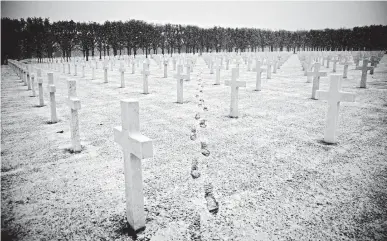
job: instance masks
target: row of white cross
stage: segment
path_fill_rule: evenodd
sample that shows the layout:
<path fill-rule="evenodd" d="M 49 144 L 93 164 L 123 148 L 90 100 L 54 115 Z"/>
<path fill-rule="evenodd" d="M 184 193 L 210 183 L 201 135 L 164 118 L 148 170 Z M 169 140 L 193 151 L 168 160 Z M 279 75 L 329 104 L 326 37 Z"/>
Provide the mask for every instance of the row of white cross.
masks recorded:
<path fill-rule="evenodd" d="M 152 140 L 140 133 L 139 112 L 139 103 L 135 100 L 121 100 L 121 120 L 122 126 L 114 128 L 114 138 L 117 143 L 122 146 L 123 150 L 125 177 L 125 183 L 127 220 L 134 230 L 138 230 L 145 227 L 145 219 L 142 176 L 141 159 L 153 157 L 153 145 Z M 336 74 L 330 75 L 330 85 L 328 91 L 324 91 L 318 90 L 318 83 L 319 77 L 326 76 L 326 72 L 319 72 L 320 63 L 314 63 L 314 72 L 307 72 L 307 76 L 313 76 L 312 98 L 327 100 L 329 104 L 326 121 L 327 123 L 324 136 L 324 141 L 331 143 L 336 143 L 336 131 L 338 123 L 338 114 L 340 102 L 347 101 L 355 101 L 355 94 L 341 91 L 341 87 L 342 75 Z M 79 133 L 78 112 L 81 108 L 81 104 L 79 99 L 76 94 L 76 81 L 72 79 L 68 79 L 68 97 L 66 101 L 71 111 L 71 135 L 73 151 L 81 151 Z M 35 77 L 34 71 L 37 73 L 39 92 L 39 102 L 41 106 L 44 106 L 41 70 L 27 67 L 19 62 L 10 60 L 9 62 L 15 71 L 21 78 L 30 91 L 31 87 L 35 97 L 34 81 Z M 230 117 L 238 117 L 238 88 L 247 86 L 245 81 L 239 81 L 239 68 L 232 68 L 231 81 L 225 81 L 225 85 L 230 86 L 231 92 Z M 177 103 L 183 103 L 183 81 L 192 70 L 187 68 L 187 74 L 183 75 L 183 65 L 179 64 L 177 68 L 177 74 L 174 76 L 177 80 Z M 55 86 L 53 82 L 53 73 L 48 71 L 47 75 L 50 94 L 51 110 L 51 121 L 55 123 L 57 120 L 55 106 Z M 256 83 L 256 90 L 261 90 L 261 74 L 263 70 L 261 61 L 257 58 L 255 70 L 257 74 Z M 147 76 L 150 74 L 149 69 L 149 62 L 144 62 L 142 73 L 144 77 L 144 93 L 148 93 L 147 86 Z M 124 68 L 122 64 L 119 69 L 121 73 L 121 86 L 125 87 L 123 80 Z M 220 84 L 218 72 L 220 71 L 219 63 L 217 66 L 216 84 Z M 367 61 L 363 59 L 363 66 L 362 70 L 367 67 Z M 107 67 L 105 65 L 104 72 L 106 82 L 107 80 Z M 268 76 L 271 72 L 270 61 L 268 61 Z M 213 62 L 210 58 L 207 63 Z M 208 66 L 211 68 L 212 64 Z"/>

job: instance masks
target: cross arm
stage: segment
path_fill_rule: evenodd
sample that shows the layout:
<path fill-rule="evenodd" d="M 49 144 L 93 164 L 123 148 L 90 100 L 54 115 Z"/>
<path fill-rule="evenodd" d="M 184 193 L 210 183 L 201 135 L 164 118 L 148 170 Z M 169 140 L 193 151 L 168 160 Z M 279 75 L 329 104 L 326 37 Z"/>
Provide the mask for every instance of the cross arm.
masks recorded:
<path fill-rule="evenodd" d="M 181 80 L 182 79 L 186 79 L 187 77 L 187 75 L 179 74 L 181 75 L 176 74 L 175 73 L 174 78 Z"/>
<path fill-rule="evenodd" d="M 71 97 L 67 99 L 66 98 L 66 103 L 70 108 L 74 110 L 78 110 L 81 109 L 81 103 L 79 99 L 80 98 L 75 97 Z"/>
<path fill-rule="evenodd" d="M 141 74 L 147 75 L 151 75 L 150 74 L 149 70 L 143 71 L 145 70 L 141 71 Z"/>
<path fill-rule="evenodd" d="M 52 93 L 56 92 L 56 86 L 54 85 L 50 85 L 49 88 L 49 92 Z"/>
<path fill-rule="evenodd" d="M 317 72 L 317 75 L 321 77 L 326 77 L 327 75 L 327 73 L 325 72 Z"/>
<path fill-rule="evenodd" d="M 118 143 L 124 148 L 122 149 L 127 149 L 128 151 L 136 156 L 141 159 L 149 158 L 153 157 L 153 147 L 152 140 L 149 138 L 139 133 L 130 133 L 127 131 L 121 129 L 123 128 L 119 126 L 114 128 L 114 140 Z"/>

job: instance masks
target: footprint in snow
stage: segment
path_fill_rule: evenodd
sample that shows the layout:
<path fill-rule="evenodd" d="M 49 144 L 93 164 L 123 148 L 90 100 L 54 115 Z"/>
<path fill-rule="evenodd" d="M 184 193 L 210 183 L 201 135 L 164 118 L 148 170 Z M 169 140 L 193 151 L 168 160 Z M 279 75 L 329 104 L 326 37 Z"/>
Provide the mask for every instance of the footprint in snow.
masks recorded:
<path fill-rule="evenodd" d="M 196 133 L 191 133 L 190 135 L 190 139 L 193 141 L 195 141 L 197 137 Z"/>
<path fill-rule="evenodd" d="M 205 197 L 207 204 L 207 209 L 208 209 L 210 213 L 215 214 L 219 211 L 219 205 L 215 198 L 213 194 L 213 188 L 211 184 L 205 184 L 204 189 L 205 193 Z"/>
<path fill-rule="evenodd" d="M 202 141 L 201 144 L 201 151 L 202 155 L 206 156 L 207 158 L 210 154 L 210 152 L 207 148 L 207 146 L 206 142 Z"/>
<path fill-rule="evenodd" d="M 198 166 L 198 161 L 195 157 L 195 159 L 193 159 L 191 167 L 191 175 L 194 179 L 199 178 L 201 174 L 200 173 Z"/>
<path fill-rule="evenodd" d="M 198 213 L 196 213 L 193 219 L 193 221 L 189 226 L 188 228 L 190 236 L 190 240 L 193 241 L 200 241 L 202 240 L 200 230 L 201 229 L 200 216 Z"/>
<path fill-rule="evenodd" d="M 202 119 L 204 120 L 201 120 L 199 124 L 201 126 L 199 127 L 206 128 L 207 124 L 206 126 L 206 120 Z"/>

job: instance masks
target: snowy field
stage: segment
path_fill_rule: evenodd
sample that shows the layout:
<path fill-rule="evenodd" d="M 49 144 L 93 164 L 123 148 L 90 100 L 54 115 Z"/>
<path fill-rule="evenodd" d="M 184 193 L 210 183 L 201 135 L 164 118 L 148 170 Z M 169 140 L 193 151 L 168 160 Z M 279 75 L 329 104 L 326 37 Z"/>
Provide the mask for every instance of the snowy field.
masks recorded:
<path fill-rule="evenodd" d="M 66 74 L 54 72 L 58 116 L 60 120 L 57 124 L 48 124 L 50 117 L 49 94 L 47 90 L 47 70 L 43 71 L 44 81 L 45 107 L 37 107 L 38 101 L 9 67 L 2 66 L 1 80 L 2 168 L 2 234 L 21 240 L 169 240 L 387 240 L 387 56 L 383 57 L 373 76 L 368 74 L 368 89 L 358 88 L 362 72 L 349 66 L 348 79 L 343 80 L 343 90 L 356 93 L 356 102 L 342 102 L 340 108 L 338 144 L 326 146 L 323 142 L 327 101 L 311 100 L 312 83 L 307 83 L 297 56 L 292 56 L 268 81 L 264 72 L 261 92 L 254 91 L 256 72 L 247 72 L 244 65 L 240 71 L 241 79 L 247 81 L 247 87 L 239 89 L 239 118 L 229 118 L 230 87 L 224 85 L 224 79 L 230 79 L 231 71 L 222 70 L 221 86 L 215 86 L 215 74 L 210 74 L 203 59 L 199 58 L 189 81 L 184 81 L 184 104 L 176 104 L 176 81 L 170 64 L 169 78 L 163 78 L 163 71 L 152 61 L 149 79 L 149 95 L 142 94 L 142 77 L 138 68 L 133 75 L 128 66 L 125 74 L 126 88 L 120 88 L 119 63 L 109 74 L 109 83 L 104 84 L 101 66 L 97 71 L 95 80 L 91 80 L 91 68 L 86 68 L 86 78 L 77 77 L 77 93 L 83 108 L 79 111 L 82 152 L 77 154 L 70 153 L 70 111 L 65 102 L 67 95 Z M 139 100 L 141 133 L 154 140 L 154 158 L 142 160 L 146 218 L 146 229 L 136 236 L 129 234 L 125 216 L 125 189 L 121 146 L 114 142 L 113 127 L 121 125 L 120 99 L 131 98 Z M 212 185 L 214 197 L 220 206 L 216 214 L 208 212 L 204 188 Z M 195 180 L 190 176 L 193 159 L 198 159 L 198 166 L 201 176 Z M 209 157 L 201 154 L 200 140 L 208 143 Z M 328 90 L 328 77 L 322 77 L 319 89 Z M 191 140 L 190 136 L 193 127 L 197 133 L 197 140 Z M 206 127 L 200 127 L 199 121 L 206 119 Z M 321 67 L 322 71 L 332 72 L 332 68 Z M 343 65 L 338 65 L 338 74 L 343 72 Z M 194 119 L 198 112 L 201 120 Z"/>

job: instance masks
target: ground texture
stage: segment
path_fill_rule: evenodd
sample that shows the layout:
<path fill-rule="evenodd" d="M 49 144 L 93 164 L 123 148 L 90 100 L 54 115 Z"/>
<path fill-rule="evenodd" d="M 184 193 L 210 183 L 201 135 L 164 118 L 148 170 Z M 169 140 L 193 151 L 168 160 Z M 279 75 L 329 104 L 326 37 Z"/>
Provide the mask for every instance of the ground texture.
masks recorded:
<path fill-rule="evenodd" d="M 46 74 L 43 70 L 46 107 L 38 107 L 38 97 L 31 97 L 31 93 L 7 65 L 1 68 L 1 124 L 2 128 L 1 151 L 1 211 L 2 239 L 7 240 L 150 240 L 154 241 L 193 240 L 387 240 L 387 56 L 383 58 L 373 76 L 368 75 L 368 89 L 358 89 L 361 73 L 350 66 L 348 77 L 343 83 L 343 90 L 357 94 L 355 103 L 341 103 L 338 142 L 335 146 L 322 143 L 327 105 L 325 101 L 311 99 L 311 83 L 307 83 L 297 56 L 293 55 L 269 81 L 263 73 L 262 92 L 255 91 L 255 73 L 241 69 L 241 79 L 247 81 L 247 87 L 239 90 L 239 118 L 229 118 L 230 88 L 224 85 L 224 80 L 230 78 L 231 71 L 222 70 L 221 86 L 213 85 L 215 78 L 200 58 L 190 80 L 184 82 L 184 104 L 176 104 L 176 81 L 172 77 L 173 71 L 169 71 L 169 78 L 163 78 L 163 71 L 152 62 L 149 83 L 150 95 L 142 94 L 142 75 L 126 73 L 126 88 L 120 88 L 119 63 L 109 74 L 109 83 L 103 84 L 103 71 L 98 68 L 95 80 L 91 80 L 91 70 L 86 68 L 86 78 L 77 77 L 77 92 L 82 104 L 79 114 L 82 152 L 77 154 L 69 152 L 70 144 L 69 110 L 65 103 L 67 95 L 66 78 L 71 77 L 54 71 L 59 123 L 49 125 L 50 113 Z M 142 161 L 146 216 L 146 230 L 136 235 L 130 232 L 126 223 L 122 148 L 114 142 L 113 127 L 120 125 L 120 100 L 126 98 L 139 99 L 141 132 L 154 140 L 154 157 Z M 328 78 L 321 78 L 320 89 L 328 90 Z M 338 73 L 342 73 L 343 66 L 338 65 Z M 331 72 L 332 68 L 321 70 Z"/>

